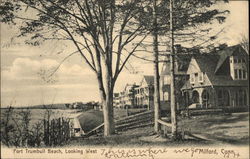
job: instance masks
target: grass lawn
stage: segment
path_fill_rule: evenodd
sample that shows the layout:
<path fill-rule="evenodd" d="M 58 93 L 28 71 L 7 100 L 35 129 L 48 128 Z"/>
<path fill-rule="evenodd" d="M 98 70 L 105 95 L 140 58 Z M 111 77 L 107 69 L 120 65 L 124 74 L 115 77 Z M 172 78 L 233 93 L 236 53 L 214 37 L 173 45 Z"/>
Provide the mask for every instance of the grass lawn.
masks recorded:
<path fill-rule="evenodd" d="M 94 110 L 87 110 L 89 111 L 82 112 L 81 115 L 78 116 L 79 121 L 82 128 L 85 132 L 88 132 L 95 128 L 103 123 L 103 113 L 102 111 Z M 114 109 L 114 116 L 115 120 L 118 119 L 123 118 L 127 116 L 127 110 L 123 109 Z M 146 109 L 129 109 L 129 113 L 136 113 L 144 110 Z"/>
<path fill-rule="evenodd" d="M 102 124 L 103 122 L 103 113 L 101 111 L 91 110 L 89 111 L 88 111 L 81 113 L 82 114 L 78 116 L 79 121 L 82 128 L 85 132 L 89 132 L 90 131 L 96 127 Z"/>
<path fill-rule="evenodd" d="M 180 119 L 179 127 L 192 133 L 193 134 L 197 134 L 202 136 L 207 139 L 215 142 L 231 144 L 248 144 L 249 140 L 249 113 L 233 113 L 231 114 L 222 114 L 210 115 L 194 116 L 188 119 L 187 118 L 183 119 Z"/>
<path fill-rule="evenodd" d="M 213 145 L 224 144 L 243 145 L 247 145 L 249 141 L 249 113 L 235 113 L 229 114 L 205 115 L 179 119 L 179 128 L 190 131 L 192 134 L 197 135 L 203 138 L 203 140 L 194 140 L 174 141 L 161 137 L 157 135 L 154 135 L 152 126 L 148 126 L 143 128 L 140 128 L 124 131 L 110 137 L 95 136 L 88 138 L 80 138 L 72 140 L 67 144 L 74 146 L 78 145 L 81 146 L 92 146 L 90 145 L 99 146 L 119 146 L 123 147 L 129 146 L 131 147 L 159 145 L 160 146 L 166 145 L 167 146 L 175 146 L 182 145 L 180 146 L 191 145 Z"/>
<path fill-rule="evenodd" d="M 105 146 L 120 147 L 133 147 L 138 148 L 138 147 L 159 146 L 177 146 L 182 145 L 180 146 L 189 145 L 196 145 L 213 144 L 209 141 L 199 141 L 195 140 L 177 141 L 171 141 L 170 139 L 164 138 L 160 136 L 153 133 L 153 127 L 151 126 L 146 126 L 148 127 L 134 129 L 132 130 L 128 130 L 124 132 L 118 132 L 118 134 L 113 135 L 110 137 L 97 136 L 93 136 L 88 138 L 76 138 L 70 141 L 66 146 L 82 146 L 80 147 L 85 146 L 89 147 L 93 146 L 96 147 L 100 146 L 101 147 Z"/>

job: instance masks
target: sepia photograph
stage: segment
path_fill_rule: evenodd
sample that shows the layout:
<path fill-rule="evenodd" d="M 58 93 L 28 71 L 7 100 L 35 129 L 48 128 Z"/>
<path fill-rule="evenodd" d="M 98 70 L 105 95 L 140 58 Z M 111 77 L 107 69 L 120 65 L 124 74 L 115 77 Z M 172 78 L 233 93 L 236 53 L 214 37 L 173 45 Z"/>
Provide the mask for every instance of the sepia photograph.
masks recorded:
<path fill-rule="evenodd" d="M 161 159 L 249 159 L 249 19 L 249 0 L 0 0 L 0 23 L 1 95 L 0 116 L 1 154 L 0 159 L 51 159 Z"/>

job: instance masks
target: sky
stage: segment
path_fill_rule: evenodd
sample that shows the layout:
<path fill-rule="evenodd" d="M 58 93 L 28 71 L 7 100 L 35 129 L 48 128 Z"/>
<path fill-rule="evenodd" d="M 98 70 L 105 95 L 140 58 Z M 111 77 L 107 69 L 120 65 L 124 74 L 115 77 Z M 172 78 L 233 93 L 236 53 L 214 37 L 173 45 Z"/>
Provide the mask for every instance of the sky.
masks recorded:
<path fill-rule="evenodd" d="M 84 102 L 91 101 L 99 101 L 99 95 L 97 81 L 94 74 L 84 63 L 82 58 L 78 55 L 74 55 L 67 60 L 62 64 L 49 83 L 44 81 L 41 74 L 45 70 L 50 71 L 57 67 L 67 54 L 74 49 L 55 41 L 55 42 L 46 43 L 38 47 L 28 46 L 21 43 L 23 39 L 13 40 L 12 37 L 19 33 L 15 27 L 1 24 L 1 106 L 11 105 L 16 106 L 20 106 L 55 103 L 63 103 L 80 101 Z M 224 24 L 220 26 L 215 26 L 218 30 L 221 26 L 225 28 L 219 39 L 221 43 L 225 42 L 229 45 L 238 44 L 243 35 L 248 37 L 248 1 L 232 1 L 228 4 L 219 4 L 215 7 L 231 10 Z M 120 75 L 116 84 L 115 91 L 121 91 L 127 83 L 139 83 L 143 74 L 153 74 L 153 68 L 151 63 L 134 58 L 130 60 L 130 64 L 139 74 L 132 74 L 125 69 Z M 66 50 L 61 53 L 60 50 Z M 132 67 L 128 65 L 127 67 Z"/>

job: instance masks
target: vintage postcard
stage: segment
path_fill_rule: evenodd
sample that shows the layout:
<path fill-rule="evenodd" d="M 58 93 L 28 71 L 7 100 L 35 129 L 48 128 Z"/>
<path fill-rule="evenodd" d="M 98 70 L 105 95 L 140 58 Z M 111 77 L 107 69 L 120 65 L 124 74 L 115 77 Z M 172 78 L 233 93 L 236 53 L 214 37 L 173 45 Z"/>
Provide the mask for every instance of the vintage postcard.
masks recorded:
<path fill-rule="evenodd" d="M 249 20 L 248 0 L 242 0 L 59 0 L 4 0 L 0 1 L 1 53 L 1 159 L 48 159 L 52 158 L 59 159 L 170 159 L 249 159 Z"/>

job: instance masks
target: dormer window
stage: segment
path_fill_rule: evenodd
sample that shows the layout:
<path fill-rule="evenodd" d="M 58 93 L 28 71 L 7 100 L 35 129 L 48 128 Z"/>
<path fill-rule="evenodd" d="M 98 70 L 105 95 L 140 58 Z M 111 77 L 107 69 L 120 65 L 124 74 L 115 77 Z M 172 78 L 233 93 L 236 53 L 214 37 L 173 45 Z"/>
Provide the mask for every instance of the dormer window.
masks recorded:
<path fill-rule="evenodd" d="M 243 75 L 243 79 L 244 79 L 248 78 L 246 76 L 246 71 L 244 69 L 242 73 Z"/>
<path fill-rule="evenodd" d="M 238 79 L 238 72 L 236 68 L 234 71 L 235 79 Z"/>
<path fill-rule="evenodd" d="M 242 69 L 235 69 L 234 72 L 234 78 L 238 80 L 246 80 L 247 78 L 247 74 L 246 70 Z"/>
<path fill-rule="evenodd" d="M 198 73 L 196 73 L 194 74 L 195 78 L 194 76 L 195 80 L 194 78 L 195 82 L 198 82 Z"/>
<path fill-rule="evenodd" d="M 237 70 L 239 71 L 239 79 L 242 79 L 242 70 L 241 69 Z"/>

